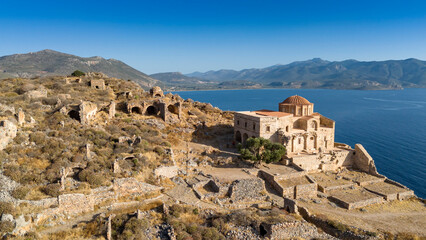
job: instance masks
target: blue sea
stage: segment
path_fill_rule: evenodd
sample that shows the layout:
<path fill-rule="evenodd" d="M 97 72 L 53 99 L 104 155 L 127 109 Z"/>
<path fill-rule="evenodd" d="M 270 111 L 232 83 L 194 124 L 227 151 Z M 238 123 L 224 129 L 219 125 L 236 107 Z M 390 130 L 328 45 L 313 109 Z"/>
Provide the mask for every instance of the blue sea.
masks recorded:
<path fill-rule="evenodd" d="M 379 172 L 389 178 L 399 182 L 414 190 L 419 197 L 426 198 L 426 89 L 414 89 L 378 91 L 298 89 L 257 89 L 255 90 L 230 90 L 208 91 L 194 91 L 176 92 L 185 99 L 190 98 L 196 101 L 207 102 L 223 110 L 237 111 L 267 109 L 278 110 L 278 103 L 292 95 L 299 95 L 304 97 L 314 104 L 314 110 L 336 121 L 336 142 L 346 143 L 353 147 L 357 143 L 361 143 L 374 159 Z"/>

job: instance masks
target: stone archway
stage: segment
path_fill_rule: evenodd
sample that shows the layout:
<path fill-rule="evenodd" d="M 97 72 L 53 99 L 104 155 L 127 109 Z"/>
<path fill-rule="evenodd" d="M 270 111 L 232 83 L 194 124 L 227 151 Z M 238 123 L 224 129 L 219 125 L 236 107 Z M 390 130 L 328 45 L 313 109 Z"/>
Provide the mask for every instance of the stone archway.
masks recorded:
<path fill-rule="evenodd" d="M 68 112 L 68 116 L 71 118 L 76 120 L 80 122 L 81 121 L 80 114 L 79 112 L 75 110 L 72 110 Z"/>
<path fill-rule="evenodd" d="M 137 106 L 131 108 L 131 113 L 135 113 L 142 114 L 142 108 Z"/>
<path fill-rule="evenodd" d="M 155 106 L 149 106 L 146 111 L 146 115 L 157 115 L 159 111 L 158 110 Z"/>
<path fill-rule="evenodd" d="M 236 142 L 241 143 L 242 142 L 242 138 L 240 130 L 239 132 L 238 130 L 235 134 L 235 138 Z"/>

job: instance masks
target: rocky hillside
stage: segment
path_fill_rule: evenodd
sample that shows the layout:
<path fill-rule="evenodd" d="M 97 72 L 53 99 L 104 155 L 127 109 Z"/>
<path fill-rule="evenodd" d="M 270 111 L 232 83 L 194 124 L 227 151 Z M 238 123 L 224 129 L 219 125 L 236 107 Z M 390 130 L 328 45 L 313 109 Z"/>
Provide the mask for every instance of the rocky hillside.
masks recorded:
<path fill-rule="evenodd" d="M 262 178 L 278 179 L 280 174 L 264 175 L 262 171 L 285 169 L 298 179 L 308 181 L 295 169 L 282 165 L 264 165 L 254 168 L 252 163 L 240 159 L 233 141 L 233 113 L 220 110 L 207 103 L 195 102 L 170 93 L 166 94 L 157 86 L 146 91 L 134 82 L 105 76 L 99 73 L 89 73 L 83 77 L 52 76 L 32 78 L 11 78 L 0 81 L 0 239 L 47 239 L 51 240 L 84 239 L 219 239 L 355 239 L 416 239 L 424 234 L 425 208 L 423 201 L 414 197 L 350 210 L 339 207 L 310 184 L 297 189 L 302 193 L 312 190 L 315 194 L 287 200 Z M 341 182 L 348 172 L 339 169 L 339 173 L 320 173 L 331 181 Z M 350 190 L 357 191 L 352 184 Z"/>
<path fill-rule="evenodd" d="M 320 59 L 313 59 L 307 61 L 295 62 L 285 65 L 275 65 L 267 68 L 251 69 L 245 69 L 240 71 L 230 70 L 209 71 L 204 73 L 196 72 L 191 74 L 187 74 L 187 76 L 219 82 L 228 81 L 243 80 L 255 82 L 261 84 L 265 87 L 306 88 L 352 89 L 398 89 L 402 87 L 426 87 L 426 62 L 414 59 L 364 62 L 355 60 L 335 61 L 332 62 Z"/>
<path fill-rule="evenodd" d="M 44 50 L 42 51 L 24 54 L 15 54 L 13 55 L 0 57 L 0 78 L 17 77 L 31 77 L 42 76 L 65 75 L 71 74 L 74 70 L 80 70 L 84 72 L 101 72 L 109 76 L 122 79 L 129 79 L 134 81 L 143 87 L 148 88 L 153 85 L 157 85 L 158 81 L 118 60 L 112 59 L 105 59 L 99 56 L 86 58 L 50 50 Z"/>

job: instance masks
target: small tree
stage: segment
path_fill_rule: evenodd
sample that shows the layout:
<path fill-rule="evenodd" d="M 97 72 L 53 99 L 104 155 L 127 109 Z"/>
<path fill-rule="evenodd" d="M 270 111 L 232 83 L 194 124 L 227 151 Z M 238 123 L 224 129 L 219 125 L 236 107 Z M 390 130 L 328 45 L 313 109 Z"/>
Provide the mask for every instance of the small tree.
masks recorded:
<path fill-rule="evenodd" d="M 72 76 L 78 77 L 83 76 L 85 76 L 85 73 L 79 70 L 74 71 L 71 75 Z"/>
<path fill-rule="evenodd" d="M 239 150 L 242 159 L 247 160 L 252 160 L 257 166 L 261 162 L 269 163 L 276 162 L 280 161 L 286 153 L 286 148 L 282 145 L 278 143 L 273 143 L 266 139 L 262 138 L 249 138 L 246 142 L 245 146 L 240 145 Z"/>

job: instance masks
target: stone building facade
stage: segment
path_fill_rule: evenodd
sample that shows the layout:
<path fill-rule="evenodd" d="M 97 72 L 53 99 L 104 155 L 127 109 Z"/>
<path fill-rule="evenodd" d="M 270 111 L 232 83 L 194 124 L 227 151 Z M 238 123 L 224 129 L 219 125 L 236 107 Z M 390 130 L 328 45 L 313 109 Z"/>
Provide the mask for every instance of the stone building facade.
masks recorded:
<path fill-rule="evenodd" d="M 236 112 L 234 116 L 234 141 L 244 144 L 249 137 L 261 137 L 269 140 L 273 142 L 281 143 L 286 147 L 288 155 L 293 155 L 301 153 L 309 153 L 328 152 L 334 149 L 334 142 L 335 122 L 332 120 L 314 112 L 314 104 L 309 102 L 308 100 L 300 96 L 292 96 L 279 103 L 279 111 L 265 110 Z"/>

